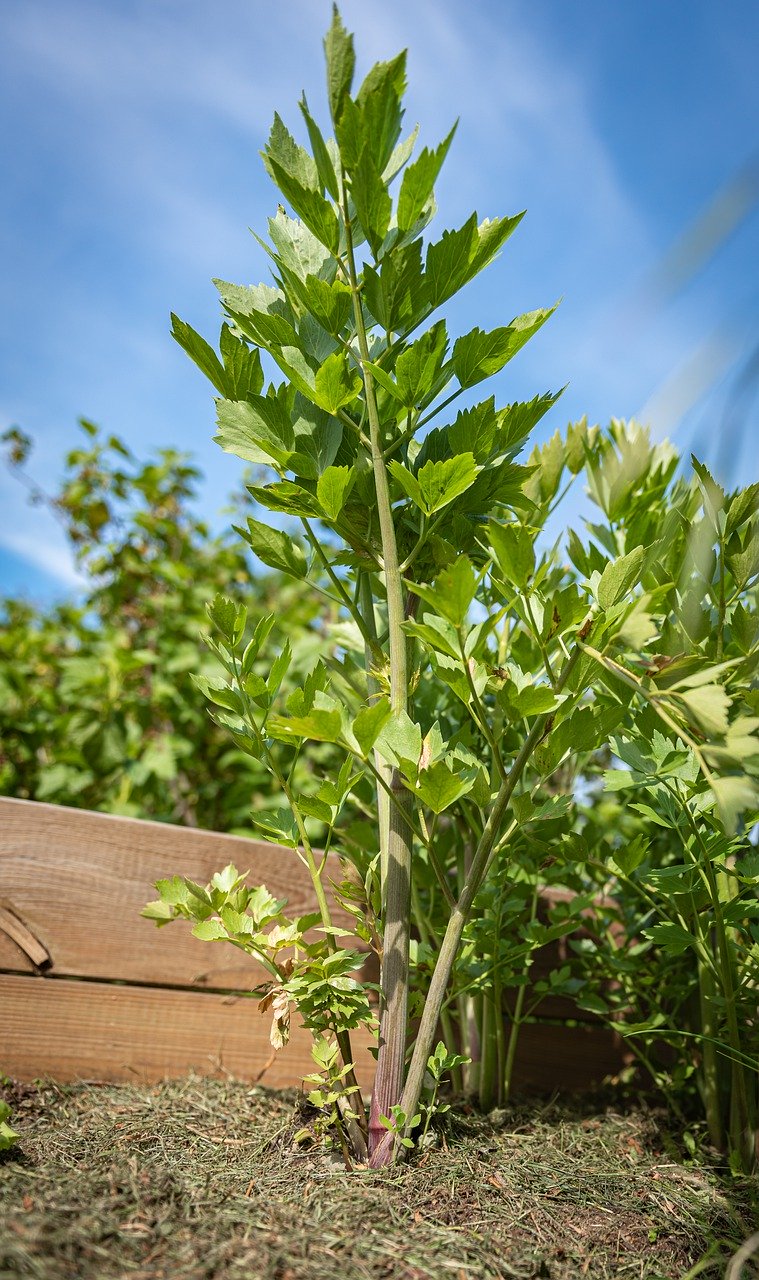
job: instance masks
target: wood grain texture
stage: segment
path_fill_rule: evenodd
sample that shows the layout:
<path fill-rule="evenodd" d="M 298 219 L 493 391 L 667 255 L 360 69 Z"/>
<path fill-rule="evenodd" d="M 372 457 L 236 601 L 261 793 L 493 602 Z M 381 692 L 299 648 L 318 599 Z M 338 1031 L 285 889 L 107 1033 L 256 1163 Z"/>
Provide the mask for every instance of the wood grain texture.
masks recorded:
<path fill-rule="evenodd" d="M 268 1040 L 269 1024 L 246 997 L 212 994 L 213 987 L 247 992 L 263 978 L 263 970 L 233 947 L 195 940 L 184 921 L 160 930 L 139 915 L 156 879 L 178 873 L 203 883 L 228 862 L 251 869 L 251 883 L 263 883 L 297 915 L 314 909 L 313 890 L 306 870 L 292 850 L 233 836 L 0 797 L 0 992 L 0 1071 L 28 1080 L 47 1073 L 57 1079 L 154 1080 L 195 1070 L 204 1073 L 226 1072 L 275 1086 L 296 1085 L 311 1067 L 308 1035 L 298 1029 L 286 1051 L 273 1057 Z M 540 1091 L 587 1088 L 619 1069 L 625 1059 L 620 1039 L 599 1026 L 534 1025 L 522 1028 L 515 1070 L 516 1087 Z M 367 1088 L 374 1073 L 366 1034 L 354 1038 L 360 1081 Z M 540 1007 L 541 1015 L 594 1019 L 565 1001 L 555 1000 Z M 540 975 L 560 960 L 565 941 L 538 952 L 533 973 Z M 36 975 L 46 955 L 51 961 L 44 978 Z M 327 873 L 340 873 L 334 859 Z"/>
<path fill-rule="evenodd" d="M 157 879 L 179 874 L 204 884 L 228 862 L 251 871 L 250 883 L 265 883 L 275 897 L 288 899 L 288 910 L 296 916 L 315 909 L 309 874 L 293 850 L 244 838 L 164 824 L 0 797 L 0 896 L 49 953 L 51 974 L 167 985 L 248 989 L 262 979 L 263 969 L 232 946 L 201 942 L 191 936 L 190 924 L 182 921 L 160 929 L 139 914 L 144 904 L 156 896 L 153 884 Z M 34 966 L 25 952 L 0 928 L 0 970 L 33 973 Z M 340 876 L 336 859 L 328 865 L 327 876 Z"/>
<path fill-rule="evenodd" d="M 259 1014 L 256 1001 L 240 996 L 223 996 L 185 991 L 0 974 L 0 1072 L 25 1081 L 48 1075 L 56 1080 L 153 1081 L 194 1071 L 202 1075 L 228 1074 L 274 1087 L 297 1086 L 313 1066 L 310 1053 L 311 1037 L 300 1025 L 295 1027 L 289 1044 L 275 1055 L 269 1043 L 270 1018 Z M 369 1035 L 357 1032 L 352 1043 L 361 1087 L 369 1088 L 375 1064 L 368 1052 Z"/>
<path fill-rule="evenodd" d="M 244 997 L 0 974 L 0 1004 L 2 1027 L 0 1071 L 23 1081 L 49 1076 L 60 1081 L 154 1081 L 194 1072 L 203 1075 L 228 1074 L 278 1088 L 300 1085 L 303 1076 L 312 1069 L 309 1034 L 295 1026 L 289 1045 L 275 1055 L 268 1041 L 269 1019 L 259 1014 L 255 1002 Z M 599 1027 L 532 1024 L 521 1030 L 514 1074 L 514 1090 L 537 1093 L 588 1089 L 619 1069 L 628 1058 L 619 1037 Z M 352 1039 L 359 1083 L 369 1092 L 374 1071 L 367 1033 L 353 1032 Z"/>
<path fill-rule="evenodd" d="M 521 1028 L 515 1060 L 513 1086 L 515 1092 L 549 1094 L 555 1092 L 584 1092 L 600 1086 L 607 1077 L 615 1075 L 634 1058 L 619 1034 L 601 1026 L 590 1024 L 566 1025 L 535 1022 Z"/>

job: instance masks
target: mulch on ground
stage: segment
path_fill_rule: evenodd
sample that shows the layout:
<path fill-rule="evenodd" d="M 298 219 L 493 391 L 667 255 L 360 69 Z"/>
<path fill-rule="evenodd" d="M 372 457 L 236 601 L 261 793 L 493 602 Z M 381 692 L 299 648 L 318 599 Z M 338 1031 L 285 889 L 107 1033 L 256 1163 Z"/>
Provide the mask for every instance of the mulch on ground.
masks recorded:
<path fill-rule="evenodd" d="M 0 1277 L 4 1280 L 227 1280 L 533 1280 L 714 1278 L 724 1276 L 727 1259 L 754 1229 L 759 1216 L 754 1182 L 732 1178 L 718 1160 L 693 1159 L 660 1114 L 645 1107 L 622 1112 L 602 1104 L 520 1103 L 487 1118 L 459 1113 L 434 1147 L 393 1171 L 346 1170 L 336 1155 L 292 1141 L 303 1121 L 296 1092 L 277 1093 L 238 1082 L 191 1078 L 151 1087 L 87 1085 L 6 1088 L 21 1143 L 0 1160 Z"/>

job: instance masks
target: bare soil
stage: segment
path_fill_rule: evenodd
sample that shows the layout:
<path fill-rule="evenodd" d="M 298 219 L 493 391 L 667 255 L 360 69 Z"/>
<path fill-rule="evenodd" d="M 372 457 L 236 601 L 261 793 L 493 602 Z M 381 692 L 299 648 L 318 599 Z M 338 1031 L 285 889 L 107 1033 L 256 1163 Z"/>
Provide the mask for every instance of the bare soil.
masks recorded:
<path fill-rule="evenodd" d="M 150 1087 L 88 1085 L 5 1088 L 22 1142 L 0 1160 L 0 1279 L 5 1280 L 227 1280 L 539 1280 L 603 1279 L 670 1280 L 723 1277 L 727 1261 L 759 1221 L 756 1186 L 749 1180 L 732 1179 L 716 1155 L 700 1148 L 698 1131 L 693 1156 L 663 1115 L 641 1104 L 622 1112 L 604 1103 L 519 1103 L 487 1119 L 460 1111 L 424 1153 L 393 1171 L 346 1170 L 335 1153 L 293 1142 L 305 1119 L 296 1093 L 276 1093 L 238 1082 L 188 1079 Z"/>

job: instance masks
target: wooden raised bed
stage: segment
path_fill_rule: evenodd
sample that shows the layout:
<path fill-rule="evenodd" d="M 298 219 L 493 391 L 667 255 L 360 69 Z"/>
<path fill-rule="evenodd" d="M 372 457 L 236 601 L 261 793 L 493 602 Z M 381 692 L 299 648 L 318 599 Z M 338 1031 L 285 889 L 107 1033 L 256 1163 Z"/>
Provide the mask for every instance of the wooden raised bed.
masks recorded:
<path fill-rule="evenodd" d="M 291 850 L 234 836 L 0 797 L 0 1072 L 26 1081 L 47 1075 L 59 1080 L 155 1080 L 194 1071 L 207 1075 L 227 1073 L 274 1087 L 297 1085 L 311 1068 L 310 1037 L 296 1026 L 288 1047 L 274 1055 L 268 1042 L 269 1022 L 245 994 L 264 972 L 235 948 L 198 942 L 181 923 L 163 930 L 139 915 L 156 879 L 179 873 L 203 883 L 228 862 L 251 871 L 252 883 L 262 882 L 297 915 L 315 909 L 307 873 Z M 570 1026 L 547 1022 L 524 1027 L 520 1036 L 514 1084 L 537 1091 L 590 1088 L 623 1063 L 619 1038 L 593 1022 L 592 1016 L 573 1011 L 581 1025 Z M 374 1068 L 367 1034 L 353 1033 L 353 1044 L 360 1083 L 370 1088 Z"/>

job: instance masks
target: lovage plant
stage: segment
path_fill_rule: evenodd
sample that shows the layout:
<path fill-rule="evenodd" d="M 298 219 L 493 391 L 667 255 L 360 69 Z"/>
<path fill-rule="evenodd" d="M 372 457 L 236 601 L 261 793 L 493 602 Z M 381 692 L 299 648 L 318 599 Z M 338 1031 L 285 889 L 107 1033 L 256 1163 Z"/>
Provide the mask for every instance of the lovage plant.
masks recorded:
<path fill-rule="evenodd" d="M 210 605 L 211 645 L 227 673 L 224 680 L 199 682 L 238 746 L 270 769 L 283 798 L 277 815 L 253 815 L 266 836 L 296 851 L 311 875 L 319 912 L 293 921 L 262 887 L 250 890 L 232 867 L 204 887 L 177 878 L 159 883 L 160 899 L 146 910 L 161 924 L 183 915 L 201 938 L 230 941 L 258 959 L 270 978 L 262 1003 L 274 1016 L 273 1041 L 285 1041 L 292 1005 L 316 1037 L 317 1091 L 355 1152 L 382 1166 L 409 1148 L 435 1100 L 423 1097 L 425 1082 L 466 1068 L 484 1104 L 499 1097 L 511 1064 L 503 1036 L 500 979 L 508 965 L 516 986 L 528 948 L 573 927 L 571 910 L 546 927 L 535 916 L 535 892 L 502 892 L 539 869 L 537 825 L 571 811 L 576 772 L 632 715 L 638 683 L 617 679 L 613 668 L 648 645 L 666 652 L 680 588 L 657 568 L 661 548 L 682 532 L 687 511 L 665 511 L 653 524 L 639 491 L 635 431 L 609 437 L 581 422 L 521 464 L 514 461 L 555 394 L 503 406 L 475 389 L 500 372 L 551 315 L 551 308 L 529 312 L 490 332 L 476 328 L 451 340 L 441 308 L 498 255 L 522 217 L 477 219 L 436 237 L 426 231 L 435 213 L 434 186 L 454 134 L 414 157 L 416 134 L 402 135 L 405 54 L 374 67 L 354 94 L 354 46 L 336 11 L 325 42 L 332 137 L 325 136 L 302 98 L 307 150 L 276 115 L 263 158 L 283 201 L 267 226 L 274 285 L 218 285 L 226 316 L 218 355 L 192 328 L 175 318 L 174 335 L 217 389 L 218 441 L 222 448 L 273 473 L 251 493 L 275 518 L 250 520 L 241 534 L 263 563 L 327 592 L 340 615 L 307 679 L 285 697 L 279 693 L 291 658 L 287 641 L 270 667 L 262 658 L 262 643 L 278 620 L 272 617 L 249 632 L 244 608 L 221 596 Z M 679 688 L 651 696 L 676 740 L 697 742 L 705 786 L 729 823 L 756 800 L 753 786 L 718 776 L 742 767 L 731 744 L 725 662 L 693 680 L 708 661 L 697 651 Z M 378 1059 L 368 1125 L 352 1069 L 351 1031 L 375 1023 L 370 988 L 355 977 L 363 957 L 334 923 L 326 867 L 330 850 L 341 859 L 345 878 L 333 890 L 355 918 L 355 933 L 380 956 Z M 570 538 L 571 566 L 537 539 L 563 490 L 587 465 L 603 490 L 608 525 L 593 529 L 589 546 Z M 503 934 L 522 918 L 514 900 L 533 909 L 528 944 L 503 959 Z M 633 521 L 619 522 L 620 510 L 634 498 L 641 508 Z M 660 468 L 650 483 L 665 487 L 670 475 Z M 409 1055 L 410 996 L 416 1021 Z"/>

